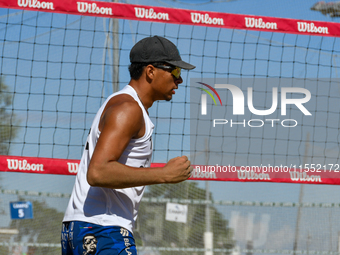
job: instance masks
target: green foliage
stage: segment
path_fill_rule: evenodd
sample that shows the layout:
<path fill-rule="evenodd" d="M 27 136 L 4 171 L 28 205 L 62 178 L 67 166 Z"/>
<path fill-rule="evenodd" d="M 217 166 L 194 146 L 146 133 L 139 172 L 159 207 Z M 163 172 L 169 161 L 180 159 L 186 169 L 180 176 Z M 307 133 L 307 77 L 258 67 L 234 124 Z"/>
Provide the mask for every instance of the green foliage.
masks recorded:
<path fill-rule="evenodd" d="M 18 127 L 19 122 L 15 114 L 11 112 L 13 93 L 9 92 L 9 88 L 4 82 L 4 78 L 0 76 L 0 155 L 9 155 L 9 142 L 16 137 L 19 128 Z M 0 246 L 0 254 L 8 254 L 8 246 Z"/>
<path fill-rule="evenodd" d="M 6 246 L 0 246 L 0 254 L 8 254 L 8 247 Z"/>
<path fill-rule="evenodd" d="M 34 218 L 30 219 L 12 220 L 10 227 L 15 228 L 19 230 L 19 234 L 16 241 L 21 242 L 24 236 L 29 238 L 28 242 L 47 243 L 60 243 L 61 224 L 63 217 L 64 213 L 60 212 L 53 208 L 48 207 L 45 202 L 33 201 L 33 212 Z M 36 247 L 34 255 L 60 255 L 61 251 L 61 248 L 46 247 Z"/>
<path fill-rule="evenodd" d="M 201 204 L 189 204 L 188 209 L 187 224 L 177 222 L 165 221 L 166 204 L 162 203 L 152 203 L 142 202 L 139 212 L 138 221 L 138 230 L 135 234 L 137 245 L 142 246 L 174 247 L 199 248 L 204 248 L 204 233 L 206 228 L 205 223 L 206 206 Z M 171 185 L 170 184 L 149 186 L 144 196 L 152 198 L 175 199 L 205 200 L 206 196 L 206 191 L 198 187 L 196 182 L 187 182 Z M 223 215 L 212 205 L 210 207 L 211 228 L 214 238 L 214 248 L 225 249 L 230 249 L 234 247 L 233 232 L 228 226 L 228 221 L 224 219 Z M 172 254 L 172 252 L 162 252 L 162 254 Z M 212 196 L 210 192 L 210 200 L 212 200 Z"/>
<path fill-rule="evenodd" d="M 18 132 L 19 126 L 18 128 L 19 121 L 17 117 L 11 110 L 13 97 L 13 93 L 9 92 L 9 88 L 4 82 L 4 78 L 0 76 L 0 155 L 9 155 L 9 145 L 11 140 L 15 138 Z"/>

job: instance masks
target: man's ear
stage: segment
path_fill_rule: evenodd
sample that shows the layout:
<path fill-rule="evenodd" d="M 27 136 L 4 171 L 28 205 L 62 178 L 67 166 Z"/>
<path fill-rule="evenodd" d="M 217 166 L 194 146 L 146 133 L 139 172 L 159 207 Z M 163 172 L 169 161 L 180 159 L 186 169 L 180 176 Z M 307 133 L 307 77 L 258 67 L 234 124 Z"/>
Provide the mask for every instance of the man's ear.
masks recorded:
<path fill-rule="evenodd" d="M 145 74 L 148 81 L 150 81 L 154 79 L 155 71 L 156 68 L 155 67 L 151 65 L 147 65 L 145 68 Z"/>

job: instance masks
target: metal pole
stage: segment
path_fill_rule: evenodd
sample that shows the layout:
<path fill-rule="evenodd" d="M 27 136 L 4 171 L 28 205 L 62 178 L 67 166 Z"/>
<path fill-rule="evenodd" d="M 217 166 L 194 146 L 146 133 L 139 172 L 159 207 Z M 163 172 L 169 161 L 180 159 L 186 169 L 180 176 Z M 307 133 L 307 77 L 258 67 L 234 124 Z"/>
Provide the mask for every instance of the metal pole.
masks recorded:
<path fill-rule="evenodd" d="M 337 249 L 339 255 L 340 253 L 340 232 L 338 232 L 338 238 Z"/>
<path fill-rule="evenodd" d="M 205 218 L 206 232 L 210 232 L 211 227 L 210 222 L 210 205 L 208 203 L 206 204 L 205 213 L 206 217 Z M 206 181 L 205 183 L 206 197 L 206 201 L 209 201 L 210 197 L 209 196 L 209 181 Z"/>
<path fill-rule="evenodd" d="M 112 63 L 113 67 L 112 74 L 112 80 L 113 92 L 117 92 L 119 89 L 119 20 L 117 19 L 111 19 L 112 25 L 112 43 L 113 53 L 112 59 L 113 59 Z M 116 3 L 119 1 L 117 0 L 113 0 L 111 1 Z"/>
<path fill-rule="evenodd" d="M 205 214 L 205 221 L 206 229 L 204 235 L 204 241 L 205 251 L 205 255 L 213 255 L 213 250 L 212 252 L 213 246 L 213 234 L 211 231 L 210 212 L 210 203 L 209 205 L 208 201 L 210 202 L 209 182 L 210 181 L 206 181 L 205 184 L 206 196 L 207 205 L 206 203 Z M 206 166 L 208 166 L 208 140 L 206 137 L 205 142 L 205 152 Z"/>
<path fill-rule="evenodd" d="M 299 232 L 299 228 L 301 216 L 301 205 L 303 200 L 303 196 L 304 184 L 301 184 L 300 187 L 299 199 L 299 203 L 297 219 L 295 231 L 295 236 L 294 245 L 293 249 L 295 255 L 297 250 Z M 303 161 L 303 167 L 301 168 L 304 168 L 305 164 L 306 164 L 308 152 L 309 146 L 309 136 L 310 138 L 309 131 L 307 134 L 305 147 L 305 151 Z"/>

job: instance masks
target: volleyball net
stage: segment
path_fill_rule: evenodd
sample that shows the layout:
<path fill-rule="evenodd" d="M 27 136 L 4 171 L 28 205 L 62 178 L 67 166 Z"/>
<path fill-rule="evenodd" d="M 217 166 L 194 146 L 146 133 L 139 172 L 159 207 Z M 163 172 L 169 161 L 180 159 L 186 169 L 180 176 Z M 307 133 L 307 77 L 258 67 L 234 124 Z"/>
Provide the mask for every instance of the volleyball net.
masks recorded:
<path fill-rule="evenodd" d="M 155 125 L 153 140 L 154 147 L 153 166 L 162 165 L 175 156 L 188 155 L 196 169 L 190 180 L 339 184 L 339 125 L 340 95 L 338 74 L 340 25 L 335 23 L 255 16 L 93 1 L 41 1 L 19 0 L 15 1 L 0 1 L 0 52 L 1 87 L 0 94 L 0 170 L 6 172 L 75 175 L 91 123 L 99 107 L 110 94 L 128 84 L 130 79 L 128 71 L 130 49 L 138 41 L 146 36 L 161 35 L 177 45 L 183 60 L 195 65 L 196 69 L 182 72 L 183 80 L 171 102 L 156 102 L 148 112 Z M 143 253 L 168 254 L 176 253 L 201 254 L 212 251 L 219 254 L 250 253 L 337 252 L 339 227 L 335 220 L 339 215 L 338 203 L 311 203 L 241 202 L 228 199 L 217 201 L 196 182 L 188 182 L 173 186 L 152 186 L 147 190 L 139 219 L 136 237 Z M 69 195 L 35 191 L 2 190 L 4 204 L 16 197 L 23 199 L 37 199 L 34 206 L 41 209 L 46 201 L 57 199 L 61 209 L 65 206 Z M 57 240 L 41 233 L 41 240 L 32 238 L 23 246 L 48 251 L 59 248 Z M 187 212 L 184 219 L 164 214 L 174 206 L 181 212 Z M 16 237 L 10 241 L 3 242 L 1 246 L 8 250 L 19 247 L 18 242 L 12 247 Z M 47 216 L 42 213 L 40 220 Z"/>

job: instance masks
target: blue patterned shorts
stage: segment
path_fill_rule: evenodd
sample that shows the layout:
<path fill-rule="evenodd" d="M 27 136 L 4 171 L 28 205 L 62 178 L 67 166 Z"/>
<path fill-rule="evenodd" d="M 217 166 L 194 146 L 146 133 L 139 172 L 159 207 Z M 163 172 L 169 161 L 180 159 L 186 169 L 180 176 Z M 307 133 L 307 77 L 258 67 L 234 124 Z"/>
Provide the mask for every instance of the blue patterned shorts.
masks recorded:
<path fill-rule="evenodd" d="M 78 221 L 74 221 L 70 222 L 64 222 L 62 226 L 61 239 L 62 251 L 62 255 L 133 255 L 137 255 L 135 243 L 132 233 L 124 228 L 116 226 L 104 226 Z"/>

